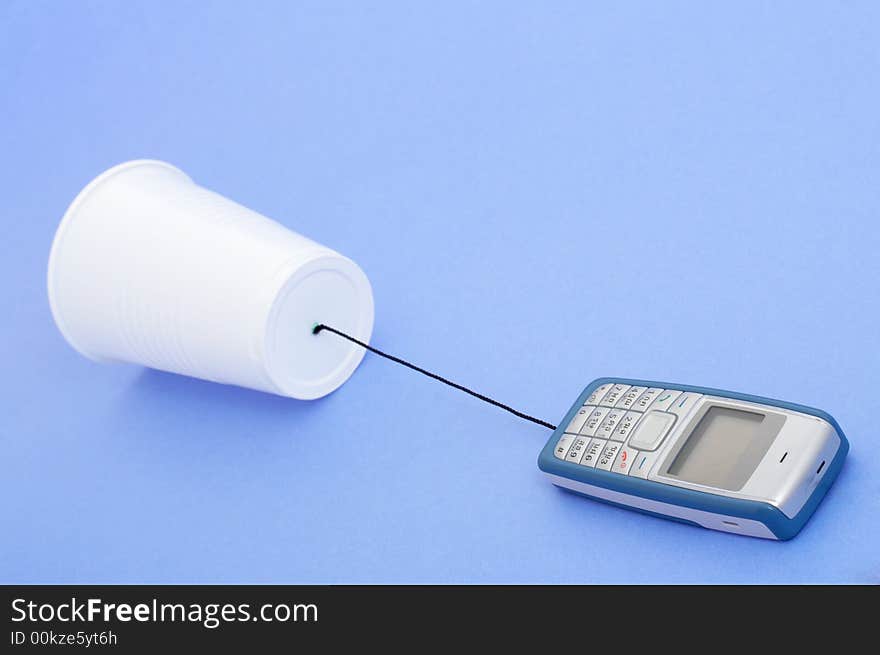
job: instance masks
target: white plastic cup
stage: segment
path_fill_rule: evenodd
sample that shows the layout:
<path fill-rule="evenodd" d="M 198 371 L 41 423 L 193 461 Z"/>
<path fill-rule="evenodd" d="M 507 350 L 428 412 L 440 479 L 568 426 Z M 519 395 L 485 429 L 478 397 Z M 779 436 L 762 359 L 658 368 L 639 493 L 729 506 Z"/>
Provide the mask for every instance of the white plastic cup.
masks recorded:
<path fill-rule="evenodd" d="M 375 315 L 369 279 L 352 260 L 220 195 L 197 185 L 179 169 L 160 161 L 138 160 L 112 167 L 87 185 L 68 208 L 55 235 L 48 266 L 48 294 L 55 322 L 70 345 L 85 356 L 98 361 L 124 361 L 222 383 L 237 385 L 300 399 L 313 399 L 329 394 L 349 378 L 363 357 L 363 349 L 330 333 L 312 334 L 315 323 L 325 323 L 368 343 Z"/>

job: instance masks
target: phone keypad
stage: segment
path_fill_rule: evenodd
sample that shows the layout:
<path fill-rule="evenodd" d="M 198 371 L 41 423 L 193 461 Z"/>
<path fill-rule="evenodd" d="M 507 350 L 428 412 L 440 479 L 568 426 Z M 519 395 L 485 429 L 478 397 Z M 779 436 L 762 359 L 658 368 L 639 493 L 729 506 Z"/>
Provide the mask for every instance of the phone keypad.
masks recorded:
<path fill-rule="evenodd" d="M 659 449 L 674 425 L 684 418 L 703 396 L 699 393 L 607 383 L 594 390 L 572 420 L 557 444 L 554 453 L 557 458 L 583 466 L 646 479 L 659 454 Z M 664 418 L 667 426 L 659 436 L 653 435 L 659 418 Z M 645 447 L 652 447 L 650 451 L 634 447 L 631 443 Z M 652 420 L 642 421 L 650 411 Z M 640 436 L 639 430 L 644 421 L 645 429 Z"/>

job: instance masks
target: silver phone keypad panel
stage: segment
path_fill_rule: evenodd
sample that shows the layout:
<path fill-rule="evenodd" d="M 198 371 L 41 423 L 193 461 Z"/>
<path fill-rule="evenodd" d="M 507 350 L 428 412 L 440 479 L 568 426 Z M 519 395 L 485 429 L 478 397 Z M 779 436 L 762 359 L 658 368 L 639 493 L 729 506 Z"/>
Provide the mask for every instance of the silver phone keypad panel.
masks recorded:
<path fill-rule="evenodd" d="M 554 452 L 556 458 L 579 465 L 637 477 L 646 478 L 658 455 L 660 447 L 673 428 L 694 406 L 703 395 L 697 393 L 652 387 L 607 383 L 594 390 L 566 428 L 556 445 Z"/>

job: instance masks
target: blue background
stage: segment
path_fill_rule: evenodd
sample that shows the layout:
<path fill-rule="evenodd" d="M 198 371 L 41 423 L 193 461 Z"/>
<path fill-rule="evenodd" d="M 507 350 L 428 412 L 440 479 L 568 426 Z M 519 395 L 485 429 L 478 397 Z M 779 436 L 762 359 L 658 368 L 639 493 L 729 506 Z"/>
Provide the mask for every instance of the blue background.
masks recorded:
<path fill-rule="evenodd" d="M 877 427 L 880 215 L 880 10 L 875 2 L 813 9 L 802 3 L 738 3 L 724 10 L 691 3 L 532 3 L 374 3 L 6 2 L 0 4 L 0 174 L 3 229 L 0 254 L 2 444 L 0 582 L 880 582 L 880 431 Z M 374 343 L 556 423 L 589 380 L 604 375 L 666 380 L 737 390 L 817 406 L 835 415 L 852 441 L 852 452 L 837 483 L 802 534 L 788 544 L 741 538 L 667 522 L 576 498 L 547 484 L 535 464 L 548 432 L 371 356 L 339 391 L 320 401 L 300 402 L 129 366 L 92 364 L 69 348 L 52 323 L 45 291 L 45 266 L 54 229 L 68 203 L 91 178 L 113 164 L 139 157 L 164 158 L 210 187 L 356 259 L 374 283 L 377 313 Z"/>

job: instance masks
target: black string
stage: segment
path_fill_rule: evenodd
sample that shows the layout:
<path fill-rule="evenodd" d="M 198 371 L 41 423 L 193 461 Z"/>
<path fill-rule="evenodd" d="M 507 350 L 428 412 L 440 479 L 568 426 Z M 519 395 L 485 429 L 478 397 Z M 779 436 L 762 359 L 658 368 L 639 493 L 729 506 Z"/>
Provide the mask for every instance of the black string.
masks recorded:
<path fill-rule="evenodd" d="M 557 429 L 555 425 L 519 411 L 511 407 L 443 377 L 415 365 L 402 359 L 384 352 L 330 326 L 323 324 L 316 324 L 311 332 L 316 335 L 325 330 L 335 334 L 375 354 L 406 367 L 468 394 L 485 402 L 500 408 L 518 417 L 532 422 L 552 430 Z"/>

